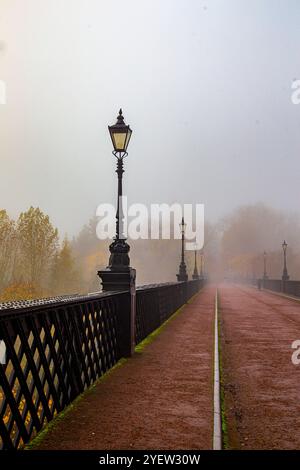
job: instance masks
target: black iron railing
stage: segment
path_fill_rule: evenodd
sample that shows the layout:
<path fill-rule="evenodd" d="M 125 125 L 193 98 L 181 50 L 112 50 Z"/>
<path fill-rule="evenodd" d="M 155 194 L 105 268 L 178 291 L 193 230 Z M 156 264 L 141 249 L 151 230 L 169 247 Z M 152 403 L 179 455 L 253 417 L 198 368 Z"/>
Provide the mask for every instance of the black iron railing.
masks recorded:
<path fill-rule="evenodd" d="M 285 293 L 293 296 L 300 297 L 300 281 L 289 280 L 287 281 L 283 281 L 283 288 Z"/>
<path fill-rule="evenodd" d="M 277 279 L 264 279 L 266 280 L 260 279 L 262 280 L 258 280 L 258 285 L 260 285 L 260 287 L 270 290 L 278 292 L 281 292 L 282 290 L 282 281 Z"/>
<path fill-rule="evenodd" d="M 6 363 L 0 366 L 0 449 L 20 448 L 27 442 L 73 400 L 109 369 L 123 356 L 127 354 L 130 341 L 131 298 L 129 292 L 103 293 L 88 296 L 75 296 L 0 305 L 0 337 L 6 345 Z M 203 281 L 191 281 L 186 283 L 165 284 L 138 288 L 136 294 L 136 344 L 159 326 L 202 287 Z"/>
<path fill-rule="evenodd" d="M 263 279 L 259 281 L 261 286 L 263 288 L 277 292 L 282 292 L 296 297 L 300 297 L 300 281 L 292 280 L 271 279 L 267 279 L 263 280 Z"/>
<path fill-rule="evenodd" d="M 180 307 L 197 292 L 204 282 L 200 280 L 198 281 L 193 281 L 177 283 L 171 283 L 162 285 L 144 286 L 137 289 L 137 302 L 136 325 L 136 345 L 140 342 L 165 321 Z"/>

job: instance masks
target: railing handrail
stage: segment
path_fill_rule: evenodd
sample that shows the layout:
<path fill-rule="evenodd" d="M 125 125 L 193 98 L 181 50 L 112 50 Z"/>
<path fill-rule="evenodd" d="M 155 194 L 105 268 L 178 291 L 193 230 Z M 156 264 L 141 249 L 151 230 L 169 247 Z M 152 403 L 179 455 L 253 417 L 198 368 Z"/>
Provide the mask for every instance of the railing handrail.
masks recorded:
<path fill-rule="evenodd" d="M 128 291 L 110 291 L 104 292 L 100 291 L 84 295 L 80 294 L 75 294 L 41 298 L 29 300 L 21 300 L 4 302 L 0 302 L 0 317 L 17 314 L 25 314 L 33 311 L 35 312 L 42 311 L 45 309 L 51 308 L 56 309 L 67 304 L 71 305 L 79 303 L 84 303 L 90 301 L 98 300 L 121 294 Z M 136 291 L 144 291 L 148 290 L 159 289 L 176 285 L 185 284 L 181 281 L 179 282 L 170 282 L 137 286 Z M 193 280 L 189 280 L 188 283 L 197 282 Z"/>
<path fill-rule="evenodd" d="M 168 287 L 172 287 L 170 286 L 185 284 L 185 282 L 183 281 L 178 281 L 180 282 L 173 281 L 175 282 L 170 282 L 154 284 L 143 285 L 137 286 L 136 290 L 147 290 L 159 288 Z M 199 282 L 196 280 L 188 280 L 187 283 Z"/>
<path fill-rule="evenodd" d="M 4 302 L 0 303 L 0 318 L 7 315 L 20 314 L 25 314 L 29 312 L 36 312 L 51 308 L 55 309 L 64 306 L 67 304 L 71 305 L 79 303 L 83 303 L 87 301 L 91 301 L 103 298 L 106 298 L 116 294 L 116 292 L 99 292 L 98 294 L 94 293 L 91 295 L 80 295 L 53 297 L 38 299 L 18 301 Z"/>

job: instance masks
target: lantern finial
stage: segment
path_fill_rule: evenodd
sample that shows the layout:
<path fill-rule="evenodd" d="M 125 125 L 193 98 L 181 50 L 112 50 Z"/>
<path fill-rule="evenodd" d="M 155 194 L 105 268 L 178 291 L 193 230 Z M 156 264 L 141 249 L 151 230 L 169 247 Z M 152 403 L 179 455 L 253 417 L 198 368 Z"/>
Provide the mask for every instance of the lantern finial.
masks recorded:
<path fill-rule="evenodd" d="M 121 125 L 119 124 L 124 125 L 124 118 L 122 114 L 122 108 L 120 108 L 118 117 L 117 118 L 117 124 L 119 125 Z"/>

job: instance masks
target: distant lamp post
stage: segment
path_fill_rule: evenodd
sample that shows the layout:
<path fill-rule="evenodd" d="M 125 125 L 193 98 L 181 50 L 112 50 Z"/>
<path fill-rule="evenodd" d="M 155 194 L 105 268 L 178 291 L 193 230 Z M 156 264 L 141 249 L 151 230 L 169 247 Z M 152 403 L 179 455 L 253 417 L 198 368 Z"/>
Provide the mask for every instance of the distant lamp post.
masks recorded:
<path fill-rule="evenodd" d="M 197 266 L 197 244 L 195 244 L 194 257 L 195 257 L 194 260 L 194 271 L 192 276 L 193 280 L 199 280 L 199 276 Z"/>
<path fill-rule="evenodd" d="M 289 280 L 289 277 L 287 269 L 287 248 L 288 246 L 285 240 L 284 241 L 282 245 L 284 258 L 284 264 L 282 277 L 282 281 L 284 282 Z"/>
<path fill-rule="evenodd" d="M 203 250 L 201 251 L 200 260 L 201 264 L 200 265 L 200 279 L 204 279 L 204 254 Z"/>
<path fill-rule="evenodd" d="M 264 280 L 268 279 L 267 272 L 267 254 L 265 250 L 263 254 L 264 260 L 264 267 L 263 280 Z"/>
<path fill-rule="evenodd" d="M 182 216 L 182 220 L 180 224 L 181 236 L 182 243 L 181 246 L 181 262 L 179 268 L 179 272 L 177 275 L 177 280 L 186 282 L 188 280 L 188 276 L 186 271 L 186 267 L 184 253 L 185 235 L 186 223 L 185 225 L 184 219 Z"/>
<path fill-rule="evenodd" d="M 129 267 L 130 260 L 128 255 L 130 248 L 123 233 L 123 220 L 122 197 L 122 179 L 124 171 L 123 166 L 123 160 L 128 155 L 127 150 L 132 132 L 129 126 L 125 124 L 122 109 L 120 109 L 116 124 L 108 127 L 114 149 L 112 153 L 117 159 L 117 167 L 116 172 L 118 176 L 118 196 L 116 218 L 116 234 L 109 248 L 110 252 L 109 264 L 105 270 L 97 272 L 102 281 L 103 290 L 123 290 L 129 288 L 133 277 L 135 277 L 135 270 Z"/>

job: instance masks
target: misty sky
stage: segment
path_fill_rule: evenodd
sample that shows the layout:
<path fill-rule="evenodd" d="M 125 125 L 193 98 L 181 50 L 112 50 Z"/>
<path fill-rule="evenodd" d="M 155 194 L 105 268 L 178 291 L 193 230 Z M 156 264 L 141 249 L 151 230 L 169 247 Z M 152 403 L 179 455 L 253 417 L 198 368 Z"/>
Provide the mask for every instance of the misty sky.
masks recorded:
<path fill-rule="evenodd" d="M 130 202 L 205 203 L 206 217 L 213 221 L 240 205 L 260 201 L 280 209 L 299 212 L 300 186 L 300 107 L 291 103 L 291 86 L 294 79 L 300 78 L 300 0 L 105 0 L 0 0 L 0 79 L 7 83 L 7 104 L 0 107 L 0 208 L 6 208 L 13 218 L 31 205 L 38 206 L 48 214 L 61 233 L 75 234 L 94 214 L 99 202 L 115 202 L 116 188 L 115 162 L 106 125 L 114 123 L 120 105 L 133 131 L 127 160 L 124 186 Z"/>

